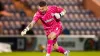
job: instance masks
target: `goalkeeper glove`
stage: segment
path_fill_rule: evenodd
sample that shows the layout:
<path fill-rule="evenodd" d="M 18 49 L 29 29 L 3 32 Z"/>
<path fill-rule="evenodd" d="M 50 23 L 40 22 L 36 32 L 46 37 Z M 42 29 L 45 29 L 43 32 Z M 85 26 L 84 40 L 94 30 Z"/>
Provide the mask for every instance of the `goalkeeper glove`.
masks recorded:
<path fill-rule="evenodd" d="M 25 35 L 28 30 L 29 32 L 29 28 L 27 27 L 21 32 L 21 36 L 24 36 Z"/>
<path fill-rule="evenodd" d="M 63 16 L 66 12 L 62 11 L 61 13 L 56 13 L 53 15 L 57 18 L 55 19 L 60 19 L 62 15 Z"/>
<path fill-rule="evenodd" d="M 56 19 L 60 19 L 61 17 L 60 13 L 55 13 L 54 16 Z"/>

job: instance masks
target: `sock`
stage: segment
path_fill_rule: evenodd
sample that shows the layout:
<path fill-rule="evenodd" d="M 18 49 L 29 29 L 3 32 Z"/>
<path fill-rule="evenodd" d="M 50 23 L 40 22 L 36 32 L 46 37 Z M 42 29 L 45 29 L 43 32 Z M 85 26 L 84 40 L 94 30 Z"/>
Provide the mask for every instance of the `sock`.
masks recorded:
<path fill-rule="evenodd" d="M 57 52 L 63 53 L 63 55 L 65 51 L 66 51 L 63 47 L 59 46 L 57 50 Z"/>
<path fill-rule="evenodd" d="M 47 54 L 50 54 L 52 50 L 53 44 L 53 40 L 48 40 L 47 47 Z"/>

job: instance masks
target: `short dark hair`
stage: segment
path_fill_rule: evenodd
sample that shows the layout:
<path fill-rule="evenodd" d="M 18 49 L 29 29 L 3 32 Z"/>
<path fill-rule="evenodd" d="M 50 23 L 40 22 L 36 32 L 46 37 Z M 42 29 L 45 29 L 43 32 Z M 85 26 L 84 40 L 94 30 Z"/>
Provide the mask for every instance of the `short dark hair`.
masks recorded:
<path fill-rule="evenodd" d="M 46 6 L 48 4 L 44 1 L 41 1 L 37 4 L 41 7 Z"/>

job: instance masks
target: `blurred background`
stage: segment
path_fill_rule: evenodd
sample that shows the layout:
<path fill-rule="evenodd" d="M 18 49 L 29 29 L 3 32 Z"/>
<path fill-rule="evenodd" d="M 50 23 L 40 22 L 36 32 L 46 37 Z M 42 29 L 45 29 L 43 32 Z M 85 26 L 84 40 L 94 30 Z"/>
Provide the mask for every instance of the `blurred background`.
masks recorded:
<path fill-rule="evenodd" d="M 96 52 L 100 51 L 100 11 L 100 0 L 44 0 L 46 1 L 48 5 L 55 5 L 65 8 L 67 12 L 65 16 L 61 18 L 61 20 L 63 24 L 64 29 L 62 33 L 62 34 L 58 40 L 58 44 L 62 46 L 66 49 L 68 49 L 74 52 L 75 51 L 82 51 L 84 53 L 86 51 L 92 51 Z M 38 20 L 38 21 L 32 29 L 33 30 L 28 31 L 26 36 L 22 37 L 23 36 L 20 36 L 21 31 L 31 22 L 34 14 L 37 10 L 37 3 L 42 0 L 0 0 L 0 50 L 1 54 L 3 52 L 25 51 L 36 51 L 45 52 L 46 50 L 46 37 L 40 20 Z M 4 54 L 3 54 L 0 56 L 4 56 Z M 8 56 L 10 56 L 13 54 L 9 55 L 8 53 Z M 93 56 L 97 56 L 99 55 L 95 55 Z M 73 56 L 73 54 L 70 55 Z"/>

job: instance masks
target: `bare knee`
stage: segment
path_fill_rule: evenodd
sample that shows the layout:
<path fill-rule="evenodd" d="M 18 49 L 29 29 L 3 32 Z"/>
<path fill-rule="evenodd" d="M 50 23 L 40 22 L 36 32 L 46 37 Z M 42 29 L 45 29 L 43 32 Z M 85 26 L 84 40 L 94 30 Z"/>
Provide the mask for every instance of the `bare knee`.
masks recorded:
<path fill-rule="evenodd" d="M 58 44 L 56 42 L 53 47 L 56 51 L 58 48 Z"/>
<path fill-rule="evenodd" d="M 56 34 L 53 32 L 48 35 L 48 39 L 53 40 L 55 37 L 56 39 Z"/>
<path fill-rule="evenodd" d="M 52 36 L 48 36 L 49 41 L 50 40 L 53 40 L 53 37 Z"/>
<path fill-rule="evenodd" d="M 57 50 L 58 48 L 58 46 L 53 46 L 54 50 Z"/>

